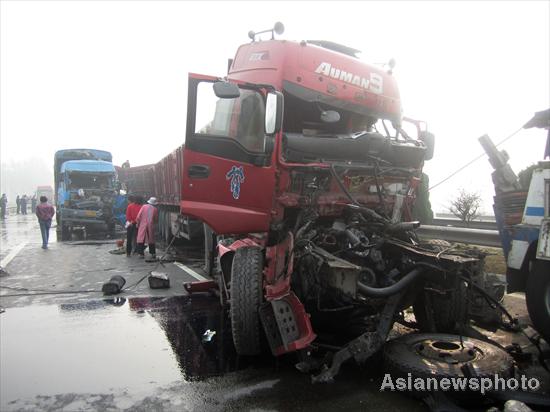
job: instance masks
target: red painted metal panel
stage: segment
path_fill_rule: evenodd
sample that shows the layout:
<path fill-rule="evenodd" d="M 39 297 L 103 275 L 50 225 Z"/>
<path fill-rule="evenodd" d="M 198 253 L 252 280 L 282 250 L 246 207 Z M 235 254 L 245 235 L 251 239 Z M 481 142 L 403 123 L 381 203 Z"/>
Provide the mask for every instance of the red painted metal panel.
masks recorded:
<path fill-rule="evenodd" d="M 385 118 L 397 119 L 401 117 L 401 104 L 399 91 L 395 78 L 381 67 L 368 64 L 356 58 L 305 42 L 299 42 L 271 40 L 246 44 L 239 47 L 228 75 L 228 79 L 264 84 L 269 84 L 282 91 L 285 81 L 297 86 L 343 101 L 351 102 L 369 109 Z"/>

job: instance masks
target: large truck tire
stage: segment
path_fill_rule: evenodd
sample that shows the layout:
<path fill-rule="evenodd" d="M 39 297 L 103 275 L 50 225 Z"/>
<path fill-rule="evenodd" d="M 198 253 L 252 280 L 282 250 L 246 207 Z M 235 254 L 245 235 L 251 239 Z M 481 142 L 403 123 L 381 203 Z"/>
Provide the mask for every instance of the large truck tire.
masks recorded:
<path fill-rule="evenodd" d="M 172 241 L 173 237 L 171 223 L 171 215 L 170 211 L 166 211 L 164 215 L 164 219 L 163 223 L 164 227 L 164 239 L 163 239 L 166 245 L 167 248 Z"/>
<path fill-rule="evenodd" d="M 60 224 L 60 228 L 61 228 L 60 232 L 61 236 L 61 241 L 67 241 L 71 240 L 71 231 L 69 226 L 65 224 L 61 221 Z"/>
<path fill-rule="evenodd" d="M 257 247 L 240 247 L 235 253 L 232 264 L 230 286 L 230 312 L 233 340 L 236 351 L 239 355 L 246 355 L 250 356 L 257 355 L 261 352 L 261 343 L 260 338 L 261 328 L 259 310 L 263 297 L 263 257 L 262 250 Z"/>
<path fill-rule="evenodd" d="M 550 261 L 545 261 L 536 259 L 533 265 L 527 281 L 526 294 L 526 301 L 528 312 L 534 327 L 550 345 Z"/>
<path fill-rule="evenodd" d="M 488 377 L 493 378 L 497 373 L 499 378 L 507 379 L 514 376 L 514 365 L 512 357 L 504 350 L 490 343 L 469 337 L 445 334 L 413 333 L 387 342 L 384 348 L 384 357 L 385 367 L 395 382 L 395 378 L 407 378 L 409 373 L 415 378 L 435 378 L 438 382 L 441 378 L 468 377 L 468 371 L 475 371 L 477 377 Z"/>

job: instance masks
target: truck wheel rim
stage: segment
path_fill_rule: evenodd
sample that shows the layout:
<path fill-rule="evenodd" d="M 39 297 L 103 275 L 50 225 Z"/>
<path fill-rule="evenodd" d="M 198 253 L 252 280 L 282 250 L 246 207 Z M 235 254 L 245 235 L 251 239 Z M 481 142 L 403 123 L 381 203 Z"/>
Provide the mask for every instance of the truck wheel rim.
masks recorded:
<path fill-rule="evenodd" d="M 479 357 L 483 353 L 480 348 L 478 348 L 470 343 L 465 342 L 462 346 L 459 341 L 454 341 L 434 339 L 427 339 L 415 343 L 414 349 L 417 354 L 422 357 L 436 360 L 446 362 L 450 364 L 454 364 L 473 361 Z"/>

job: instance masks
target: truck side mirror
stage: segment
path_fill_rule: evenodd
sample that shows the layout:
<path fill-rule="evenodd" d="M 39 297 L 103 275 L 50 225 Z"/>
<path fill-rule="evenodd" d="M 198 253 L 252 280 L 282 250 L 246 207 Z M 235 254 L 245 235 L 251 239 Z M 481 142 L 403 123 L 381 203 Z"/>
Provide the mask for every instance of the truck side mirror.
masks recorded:
<path fill-rule="evenodd" d="M 279 92 L 268 92 L 266 101 L 265 120 L 265 133 L 269 135 L 275 134 L 280 130 L 282 125 L 283 105 L 283 95 Z"/>
<path fill-rule="evenodd" d="M 219 81 L 213 84 L 213 89 L 215 94 L 218 98 L 225 99 L 229 99 L 236 98 L 240 97 L 240 90 L 237 85 L 227 82 Z"/>
<path fill-rule="evenodd" d="M 425 145 L 426 147 L 426 152 L 424 158 L 424 160 L 430 160 L 433 158 L 435 145 L 435 135 L 427 131 L 420 131 L 418 137 Z"/>

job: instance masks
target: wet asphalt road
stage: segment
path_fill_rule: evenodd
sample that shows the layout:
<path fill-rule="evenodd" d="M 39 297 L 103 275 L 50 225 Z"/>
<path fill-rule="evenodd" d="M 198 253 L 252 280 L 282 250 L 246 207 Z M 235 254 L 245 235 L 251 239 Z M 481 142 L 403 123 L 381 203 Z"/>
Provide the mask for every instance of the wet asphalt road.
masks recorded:
<path fill-rule="evenodd" d="M 162 266 L 132 257 L 108 253 L 116 248 L 114 240 L 96 240 L 57 242 L 52 229 L 50 250 L 40 249 L 40 232 L 34 216 L 18 215 L 1 222 L 0 255 L 9 275 L 0 277 L 0 304 L 5 311 L 0 314 L 0 410 L 118 410 L 237 411 L 400 410 L 415 411 L 428 410 L 423 403 L 402 393 L 379 392 L 384 367 L 378 358 L 361 367 L 346 365 L 333 385 L 312 385 L 308 375 L 301 374 L 293 367 L 295 358 L 291 356 L 275 359 L 269 356 L 251 359 L 237 357 L 232 346 L 229 322 L 216 297 L 204 294 L 188 296 L 182 286 L 183 282 L 195 280 L 192 273 L 202 273 L 196 259 L 189 257 L 179 266 L 169 263 Z M 124 276 L 130 289 L 114 298 L 105 298 L 100 291 L 102 284 L 115 273 Z M 136 283 L 152 270 L 167 272 L 173 286 L 168 290 L 151 290 L 145 281 Z M 498 331 L 491 336 L 502 343 L 516 341 L 528 350 L 529 344 L 517 336 Z M 524 299 L 516 296 L 509 302 L 514 311 L 525 318 Z M 535 366 L 530 367 L 549 388 L 548 377 Z"/>

